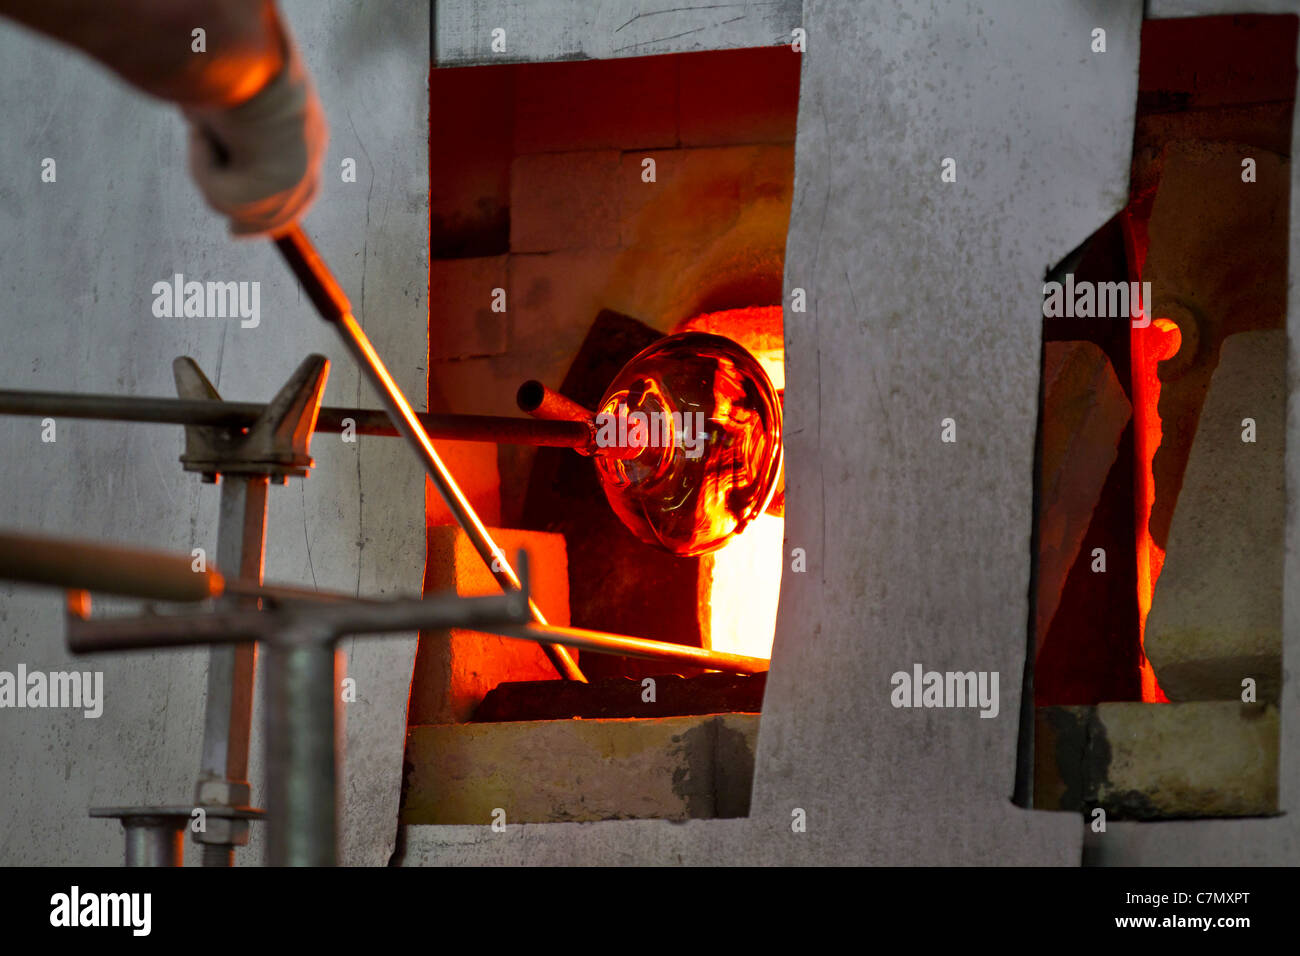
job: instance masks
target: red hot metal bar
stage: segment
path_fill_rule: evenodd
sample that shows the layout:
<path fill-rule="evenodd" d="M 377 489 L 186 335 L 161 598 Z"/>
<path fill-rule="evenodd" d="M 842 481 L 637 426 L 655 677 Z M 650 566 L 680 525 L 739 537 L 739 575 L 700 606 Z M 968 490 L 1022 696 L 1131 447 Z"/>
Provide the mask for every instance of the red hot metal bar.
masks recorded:
<path fill-rule="evenodd" d="M 540 642 L 548 639 L 572 647 L 597 653 L 661 661 L 744 674 L 766 673 L 770 668 L 770 660 L 694 647 L 579 628 L 533 624 L 515 626 L 501 625 L 486 627 L 480 630 L 514 639 Z"/>
<path fill-rule="evenodd" d="M 439 456 L 422 424 L 353 315 L 349 300 L 326 265 L 299 226 L 295 225 L 275 240 L 276 245 L 322 317 L 336 327 L 348 348 L 376 389 L 394 424 L 416 452 L 448 507 L 497 581 L 507 592 L 520 590 L 519 579 Z M 562 677 L 585 682 L 585 676 L 565 647 L 554 644 L 541 644 Z M 540 625 L 547 623 L 539 608 L 529 599 L 533 620 Z"/>

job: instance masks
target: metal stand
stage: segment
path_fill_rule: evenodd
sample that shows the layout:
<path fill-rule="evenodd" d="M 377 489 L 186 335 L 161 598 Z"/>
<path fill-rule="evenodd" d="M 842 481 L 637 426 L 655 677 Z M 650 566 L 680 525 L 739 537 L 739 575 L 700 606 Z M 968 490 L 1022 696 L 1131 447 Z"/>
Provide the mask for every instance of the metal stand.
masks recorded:
<path fill-rule="evenodd" d="M 267 609 L 219 609 L 213 612 L 89 619 L 90 599 L 83 591 L 69 594 L 67 621 L 68 647 L 75 653 L 111 652 L 129 649 L 179 647 L 210 643 L 230 649 L 265 641 L 268 648 L 266 728 L 270 865 L 330 866 L 337 862 L 338 685 L 336 679 L 337 640 L 348 635 L 374 635 L 411 630 L 459 628 L 482 631 L 531 621 L 526 555 L 518 556 L 521 589 L 502 595 L 463 598 L 455 594 L 380 602 L 337 600 L 267 599 Z M 171 807 L 92 811 L 92 815 L 121 817 L 128 833 L 128 859 L 155 861 L 157 866 L 179 863 L 179 850 L 170 854 L 161 850 L 166 827 L 183 827 L 191 809 Z M 209 811 L 208 830 L 224 818 L 246 824 L 252 810 L 215 807 Z M 208 845 L 225 846 L 210 839 Z"/>
<path fill-rule="evenodd" d="M 213 660 L 239 659 L 227 654 L 265 641 L 268 651 L 266 724 L 268 800 L 272 808 L 271 862 L 280 864 L 327 865 L 337 858 L 338 688 L 336 643 L 341 636 L 452 628 L 502 634 L 511 638 L 746 673 L 766 671 L 765 660 L 575 628 L 532 624 L 524 553 L 517 558 L 521 588 L 504 595 L 463 599 L 453 593 L 424 599 L 376 600 L 223 577 L 215 567 L 195 573 L 188 556 L 114 547 L 96 543 L 0 532 L 0 577 L 67 589 L 67 643 L 74 654 L 213 644 Z M 95 808 L 90 815 L 120 819 L 127 831 L 129 865 L 178 865 L 182 856 L 176 833 L 202 809 L 205 857 L 212 864 L 228 864 L 236 835 L 263 812 L 250 807 L 208 803 L 200 807 Z M 196 604 L 225 594 L 261 602 L 262 610 L 227 601 L 212 611 L 92 619 L 88 586 L 115 595 Z M 238 698 L 233 692 L 210 699 L 209 722 L 216 730 L 205 739 L 204 766 L 233 766 L 232 753 L 247 752 L 247 725 L 236 720 L 247 708 L 220 703 Z"/>
<path fill-rule="evenodd" d="M 306 477 L 312 463 L 308 450 L 329 369 L 327 358 L 310 354 L 252 424 L 245 429 L 187 425 L 185 451 L 181 459 L 186 470 L 200 473 L 205 482 L 221 482 L 216 565 L 246 582 L 263 583 L 268 486 L 271 481 L 284 485 L 289 477 Z M 251 799 L 248 769 L 257 649 L 252 643 L 210 648 L 202 755 L 195 795 L 196 804 L 211 813 L 206 829 L 193 833 L 193 840 L 203 847 L 203 866 L 232 866 L 235 847 L 248 844 L 250 817 L 237 814 L 225 816 L 214 811 L 247 809 Z M 222 401 L 218 391 L 190 358 L 178 358 L 172 366 L 180 399 Z M 249 606 L 248 598 L 228 597 L 225 602 Z"/>
<path fill-rule="evenodd" d="M 185 470 L 199 473 L 206 483 L 221 483 L 216 564 L 246 583 L 260 585 L 263 579 L 268 488 L 271 480 L 283 485 L 290 476 L 305 477 L 312 464 L 308 451 L 330 365 L 325 357 L 311 354 L 255 420 L 247 426 L 186 425 L 185 451 L 181 459 Z M 248 844 L 250 822 L 263 814 L 252 806 L 248 770 L 257 650 L 253 642 L 210 647 L 202 750 L 194 804 L 204 811 L 205 825 L 192 831 L 193 841 L 202 847 L 203 866 L 232 867 L 235 848 Z M 182 828 L 191 817 L 190 808 L 92 808 L 91 816 L 119 817 L 126 829 L 128 865 L 180 866 L 184 850 L 171 847 L 172 824 Z M 181 400 L 220 402 L 222 397 L 193 360 L 183 356 L 172 363 L 177 390 Z M 256 599 L 234 595 L 221 598 L 226 606 L 256 607 Z"/>

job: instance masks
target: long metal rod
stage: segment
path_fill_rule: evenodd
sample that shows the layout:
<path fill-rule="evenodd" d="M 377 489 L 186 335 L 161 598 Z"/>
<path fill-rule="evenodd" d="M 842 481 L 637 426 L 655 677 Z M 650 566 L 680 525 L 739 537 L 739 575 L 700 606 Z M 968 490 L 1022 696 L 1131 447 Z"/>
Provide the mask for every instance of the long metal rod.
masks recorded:
<path fill-rule="evenodd" d="M 79 608 L 70 607 L 65 623 L 68 649 L 75 654 L 100 653 L 150 648 L 167 648 L 273 640 L 275 629 L 283 625 L 282 612 L 234 609 L 200 613 L 165 614 L 96 618 L 83 617 Z M 456 629 L 484 631 L 503 620 L 521 623 L 527 616 L 524 598 L 517 592 L 466 598 L 453 593 L 440 593 L 417 599 L 397 599 L 375 603 L 349 602 L 314 605 L 303 603 L 289 610 L 313 622 L 324 621 L 339 633 L 369 634 L 390 633 L 416 629 Z"/>
<path fill-rule="evenodd" d="M 516 404 L 521 410 L 539 420 L 571 421 L 580 422 L 594 428 L 594 413 L 568 397 L 552 390 L 537 380 L 528 380 L 519 387 L 516 394 Z"/>
<path fill-rule="evenodd" d="M 396 426 L 417 454 L 449 509 L 498 583 L 507 591 L 520 591 L 520 582 L 515 572 L 436 451 L 424 427 L 352 313 L 350 301 L 300 227 L 295 225 L 274 241 L 321 316 L 335 326 L 347 347 L 373 385 Z M 564 647 L 554 644 L 541 644 L 562 678 L 585 682 L 585 677 L 573 658 Z M 547 623 L 539 608 L 529 599 L 534 620 L 541 625 Z"/>
<path fill-rule="evenodd" d="M 540 642 L 548 640 L 570 647 L 602 654 L 633 657 L 701 667 L 709 669 L 745 674 L 766 673 L 770 667 L 770 660 L 651 640 L 565 626 L 529 624 L 517 626 L 497 626 L 485 630 L 510 638 Z"/>
<path fill-rule="evenodd" d="M 454 627 L 542 643 L 550 643 L 606 655 L 635 657 L 735 673 L 756 674 L 769 670 L 769 660 L 580 628 L 533 624 L 515 625 L 493 623 L 509 610 L 509 595 L 459 599 L 454 595 L 434 595 L 421 599 L 409 599 L 369 605 L 347 603 L 330 610 L 330 623 L 342 633 L 383 633 L 423 626 L 419 622 L 437 619 L 441 628 Z M 76 654 L 265 640 L 273 621 L 266 612 L 235 610 L 214 613 L 94 619 L 68 618 L 67 639 L 69 649 Z"/>
<path fill-rule="evenodd" d="M 236 645 L 210 645 L 207 690 L 200 767 L 195 793 L 196 806 L 247 806 L 252 798 L 248 776 L 257 652 L 257 644 L 247 643 Z M 217 549 L 217 565 L 260 587 L 263 578 L 269 480 L 267 475 L 225 475 L 221 478 Z M 231 819 L 208 831 L 193 834 L 195 841 L 203 846 L 203 865 L 209 867 L 233 867 L 235 847 L 246 844 L 248 823 Z M 233 606 L 249 606 L 249 599 L 229 596 L 222 599 Z"/>
<path fill-rule="evenodd" d="M 63 392 L 0 390 L 0 414 L 219 427 L 248 427 L 254 423 L 266 408 L 266 404 Z M 437 439 L 584 449 L 591 444 L 591 430 L 580 422 L 489 416 L 415 413 L 428 435 Z M 384 410 L 335 407 L 321 407 L 314 429 L 319 433 L 342 433 L 350 419 L 356 434 L 398 437 L 400 433 Z"/>
<path fill-rule="evenodd" d="M 282 604 L 298 602 L 375 602 L 379 599 L 358 597 L 351 594 L 282 585 L 265 585 L 253 579 L 225 578 L 216 567 L 195 571 L 190 556 L 152 550 L 122 547 L 83 539 L 56 538 L 0 530 L 0 579 L 72 590 L 87 591 L 169 602 L 197 602 L 229 594 Z"/>

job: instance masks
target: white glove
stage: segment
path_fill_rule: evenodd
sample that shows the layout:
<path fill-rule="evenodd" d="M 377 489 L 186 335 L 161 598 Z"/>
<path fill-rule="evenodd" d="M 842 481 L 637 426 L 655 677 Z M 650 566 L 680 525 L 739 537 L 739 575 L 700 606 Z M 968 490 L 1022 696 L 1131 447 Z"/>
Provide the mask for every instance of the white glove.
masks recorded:
<path fill-rule="evenodd" d="M 328 137 L 327 122 L 307 73 L 291 41 L 285 37 L 285 68 L 258 93 L 237 107 L 220 109 L 185 109 L 190 126 L 189 159 L 191 173 L 209 206 L 229 218 L 231 235 L 245 237 L 280 233 L 301 218 L 315 197 Z"/>

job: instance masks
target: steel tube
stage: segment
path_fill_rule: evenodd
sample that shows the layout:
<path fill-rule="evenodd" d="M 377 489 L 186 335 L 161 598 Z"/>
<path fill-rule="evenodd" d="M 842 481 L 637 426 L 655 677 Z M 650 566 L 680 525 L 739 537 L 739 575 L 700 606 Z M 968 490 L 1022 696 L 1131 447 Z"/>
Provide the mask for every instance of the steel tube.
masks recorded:
<path fill-rule="evenodd" d="M 266 404 L 59 392 L 0 390 L 0 414 L 146 423 L 245 428 L 253 424 L 266 408 Z M 414 413 L 430 437 L 439 439 L 584 449 L 591 441 L 589 429 L 577 422 L 488 416 Z M 341 433 L 350 419 L 356 434 L 399 437 L 400 433 L 384 410 L 337 407 L 321 407 L 315 426 L 316 433 Z"/>
<path fill-rule="evenodd" d="M 248 769 L 257 647 L 253 642 L 230 645 L 210 645 L 202 755 L 194 799 L 199 806 L 246 806 L 251 798 Z M 217 551 L 217 564 L 238 574 L 243 581 L 260 585 L 264 567 L 268 476 L 227 474 L 221 479 Z M 193 837 L 204 846 L 203 866 L 232 866 L 234 848 L 247 843 L 248 821 L 229 819 Z M 222 600 L 230 606 L 249 605 L 249 599 L 226 595 Z"/>
<path fill-rule="evenodd" d="M 388 633 L 417 629 L 441 629 L 454 628 L 485 631 L 504 621 L 524 623 L 528 617 L 522 593 L 463 598 L 454 594 L 438 594 L 427 598 L 351 604 L 333 602 L 314 607 L 304 602 L 286 611 L 232 610 L 191 614 L 149 615 L 85 620 L 71 615 L 66 622 L 68 650 L 78 654 L 275 640 L 275 631 L 290 620 L 330 629 L 336 635 L 352 633 Z"/>
<path fill-rule="evenodd" d="M 536 379 L 522 383 L 516 394 L 516 404 L 519 409 L 539 420 L 550 421 L 564 421 L 582 423 L 589 431 L 589 440 L 586 447 L 574 449 L 581 454 L 588 456 L 597 455 L 609 458 L 631 459 L 641 455 L 642 449 L 633 445 L 598 445 L 598 432 L 596 414 L 568 397 L 552 390 Z"/>
<path fill-rule="evenodd" d="M 70 615 L 66 620 L 66 641 L 69 651 L 74 654 L 88 654 L 142 649 L 162 649 L 263 640 L 267 630 L 273 623 L 270 615 L 255 611 L 203 614 L 147 615 L 97 619 L 83 619 Z"/>
<path fill-rule="evenodd" d="M 378 599 L 358 597 L 344 592 L 322 591 L 286 585 L 266 585 L 254 580 L 224 578 L 216 568 L 195 572 L 191 557 L 171 553 L 123 547 L 85 540 L 0 532 L 0 580 L 169 602 L 193 602 L 228 595 L 263 599 L 278 604 L 336 602 L 341 601 L 371 603 Z"/>
<path fill-rule="evenodd" d="M 296 225 L 274 242 L 299 280 L 321 316 L 335 326 L 348 349 L 378 392 L 395 425 L 416 452 L 447 506 L 498 583 L 507 591 L 520 591 L 519 579 L 435 449 L 427 433 L 353 314 L 346 296 L 300 227 Z M 542 647 L 562 677 L 585 682 L 585 677 L 574 659 L 562 646 L 543 643 Z M 535 622 L 547 623 L 539 608 L 530 599 L 530 608 Z"/>
<path fill-rule="evenodd" d="M 585 447 L 574 449 L 584 455 L 589 456 L 597 452 L 596 437 L 597 433 L 594 413 L 568 397 L 552 390 L 536 379 L 522 383 L 516 394 L 516 403 L 519 409 L 539 420 L 580 423 L 588 430 L 588 440 Z"/>
<path fill-rule="evenodd" d="M 174 867 L 182 865 L 183 855 L 183 834 L 186 824 L 186 818 L 179 819 L 169 816 L 140 816 L 122 819 L 125 835 L 125 867 Z"/>
<path fill-rule="evenodd" d="M 271 866 L 334 866 L 337 861 L 337 811 L 338 723 L 337 650 L 329 633 L 304 632 L 299 641 L 269 644 L 266 657 L 266 708 L 268 840 L 268 858 Z"/>

